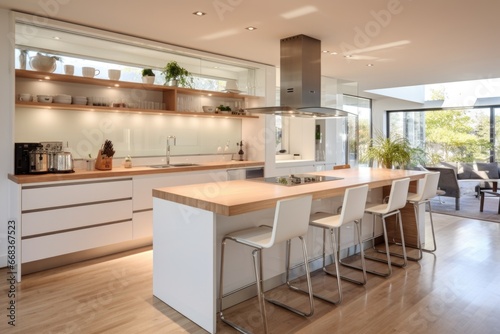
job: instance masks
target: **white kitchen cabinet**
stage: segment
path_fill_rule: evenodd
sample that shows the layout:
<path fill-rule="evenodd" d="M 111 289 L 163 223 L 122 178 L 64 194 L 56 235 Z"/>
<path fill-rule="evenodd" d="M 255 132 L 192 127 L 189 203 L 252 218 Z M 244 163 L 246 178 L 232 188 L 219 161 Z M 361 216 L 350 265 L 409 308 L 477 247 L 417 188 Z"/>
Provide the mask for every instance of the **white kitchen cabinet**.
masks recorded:
<path fill-rule="evenodd" d="M 153 234 L 153 223 L 152 225 L 153 217 L 153 213 L 152 209 L 148 210 L 136 212 L 133 213 L 133 230 L 132 237 L 135 241 L 143 238 L 151 238 Z"/>
<path fill-rule="evenodd" d="M 133 236 L 132 215 L 132 178 L 114 178 L 101 180 L 84 180 L 76 182 L 62 182 L 31 185 L 23 185 L 21 189 L 21 250 L 22 264 L 80 251 L 106 246 L 132 240 Z"/>
<path fill-rule="evenodd" d="M 153 217 L 152 212 L 153 204 L 152 189 L 157 188 L 193 184 L 201 183 L 200 191 L 207 192 L 216 191 L 217 183 L 229 180 L 227 170 L 213 170 L 209 171 L 192 172 L 178 173 L 172 173 L 157 175 L 142 175 L 133 177 L 133 239 L 148 237 L 152 237 L 153 229 Z"/>
<path fill-rule="evenodd" d="M 24 237 L 80 228 L 96 225 L 130 220 L 132 213 L 132 198 L 127 199 L 95 204 L 86 204 L 70 207 L 23 213 L 22 215 L 23 229 L 22 233 Z"/>
<path fill-rule="evenodd" d="M 27 239 L 22 241 L 22 253 L 23 263 L 44 259 L 60 255 L 106 246 L 112 244 L 128 241 L 132 239 L 132 220 L 126 222 L 94 227 L 72 231 L 52 234 L 44 236 Z"/>
<path fill-rule="evenodd" d="M 92 203 L 117 199 L 120 198 L 132 198 L 132 178 L 126 179 L 113 179 L 94 181 L 87 181 L 63 183 L 54 183 L 45 185 L 23 186 L 22 191 L 22 212 L 26 211 L 60 207 L 84 203 Z"/>

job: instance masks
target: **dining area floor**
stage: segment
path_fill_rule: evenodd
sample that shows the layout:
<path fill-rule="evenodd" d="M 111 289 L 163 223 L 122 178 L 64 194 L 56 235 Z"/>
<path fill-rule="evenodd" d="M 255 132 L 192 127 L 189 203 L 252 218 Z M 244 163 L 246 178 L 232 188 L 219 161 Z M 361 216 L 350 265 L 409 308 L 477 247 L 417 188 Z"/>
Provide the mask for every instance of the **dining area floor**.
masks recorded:
<path fill-rule="evenodd" d="M 434 213 L 434 220 L 438 248 L 435 253 L 425 253 L 419 262 L 409 261 L 407 268 L 394 268 L 392 276 L 385 278 L 368 274 L 367 284 L 362 287 L 342 280 L 344 297 L 341 305 L 333 305 L 315 299 L 315 312 L 309 319 L 299 316 L 270 304 L 266 304 L 270 332 L 275 333 L 497 333 L 500 323 L 500 224 L 491 222 Z M 206 333 L 204 330 L 153 296 L 152 291 L 152 249 L 146 248 L 74 264 L 24 276 L 22 282 L 15 284 L 15 327 L 8 323 L 9 292 L 12 288 L 8 281 L 8 269 L 0 269 L 0 333 Z M 255 333 L 262 333 L 256 297 L 227 309 L 225 315 Z M 283 285 L 265 295 L 284 300 L 300 308 L 308 304 L 305 295 L 294 293 Z M 320 269 L 312 274 L 314 292 L 334 295 L 336 287 L 334 278 L 325 276 Z M 235 333 L 233 329 L 219 321 L 217 333 Z"/>

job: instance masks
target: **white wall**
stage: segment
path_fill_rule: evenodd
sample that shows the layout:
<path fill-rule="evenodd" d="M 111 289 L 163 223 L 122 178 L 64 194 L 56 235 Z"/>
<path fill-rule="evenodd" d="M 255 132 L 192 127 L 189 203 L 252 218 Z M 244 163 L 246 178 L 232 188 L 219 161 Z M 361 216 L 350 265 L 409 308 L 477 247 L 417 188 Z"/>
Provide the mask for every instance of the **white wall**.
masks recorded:
<path fill-rule="evenodd" d="M 2 81 L 2 89 L 0 89 L 0 130 L 0 152 L 3 156 L 0 160 L 0 267 L 6 266 L 7 244 L 7 225 L 9 220 L 12 216 L 10 210 L 11 206 L 9 192 L 10 182 L 6 176 L 13 171 L 13 138 L 14 82 L 14 47 L 9 38 L 13 36 L 14 26 L 10 15 L 10 11 L 6 10 L 0 9 L 0 60 L 0 77 Z M 15 232 L 20 233 L 20 231 Z"/>

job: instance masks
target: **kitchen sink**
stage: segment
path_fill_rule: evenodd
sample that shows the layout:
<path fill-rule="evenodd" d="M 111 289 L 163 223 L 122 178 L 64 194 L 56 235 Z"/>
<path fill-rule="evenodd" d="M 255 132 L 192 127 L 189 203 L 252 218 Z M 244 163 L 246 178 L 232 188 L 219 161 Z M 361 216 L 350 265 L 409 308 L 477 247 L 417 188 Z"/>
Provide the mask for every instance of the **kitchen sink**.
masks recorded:
<path fill-rule="evenodd" d="M 163 168 L 180 167 L 185 167 L 194 166 L 198 166 L 198 164 L 190 163 L 174 163 L 176 164 L 162 165 L 150 165 L 147 167 L 154 168 Z"/>

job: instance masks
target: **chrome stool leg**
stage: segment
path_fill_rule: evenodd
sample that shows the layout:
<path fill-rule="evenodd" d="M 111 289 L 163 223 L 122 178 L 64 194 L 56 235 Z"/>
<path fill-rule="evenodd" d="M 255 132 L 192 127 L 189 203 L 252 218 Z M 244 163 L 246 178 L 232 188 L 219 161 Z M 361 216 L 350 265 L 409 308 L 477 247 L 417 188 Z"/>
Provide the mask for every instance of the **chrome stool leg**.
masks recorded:
<path fill-rule="evenodd" d="M 302 316 L 308 317 L 314 315 L 314 303 L 313 299 L 314 295 L 313 293 L 308 260 L 306 243 L 302 236 L 299 237 L 302 245 L 303 259 L 305 260 L 303 261 L 306 274 L 307 290 L 304 290 L 292 285 L 289 275 L 290 269 L 290 260 L 291 244 L 291 240 L 287 240 L 286 245 L 286 262 L 285 279 L 287 285 L 291 290 L 308 294 L 309 298 L 309 312 L 304 312 L 273 299 L 267 299 L 265 300 L 273 304 L 284 308 L 292 312 Z"/>

